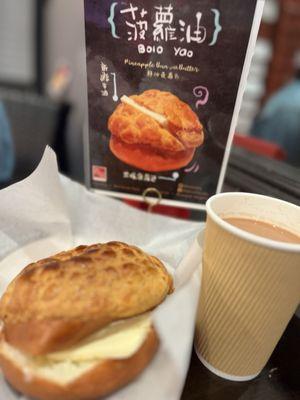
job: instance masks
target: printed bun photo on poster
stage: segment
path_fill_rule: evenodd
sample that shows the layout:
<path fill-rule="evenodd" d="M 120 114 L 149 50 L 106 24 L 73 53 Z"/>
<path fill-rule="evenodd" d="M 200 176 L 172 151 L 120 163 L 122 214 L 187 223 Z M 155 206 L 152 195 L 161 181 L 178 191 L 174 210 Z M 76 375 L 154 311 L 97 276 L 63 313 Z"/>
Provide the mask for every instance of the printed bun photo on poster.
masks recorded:
<path fill-rule="evenodd" d="M 227 0 L 179 0 L 152 2 L 145 0 L 119 1 L 84 0 L 88 103 L 88 122 L 85 136 L 86 154 L 86 184 L 89 189 L 115 197 L 143 201 L 146 192 L 148 197 L 155 197 L 154 193 L 158 194 L 162 205 L 166 205 L 205 210 L 205 203 L 213 195 L 221 191 L 225 175 L 239 111 L 262 14 L 264 0 L 231 0 L 229 8 Z"/>
<path fill-rule="evenodd" d="M 114 155 L 123 162 L 145 171 L 155 172 L 175 170 L 184 167 L 192 161 L 196 149 L 203 144 L 204 138 L 203 128 L 198 117 L 188 104 L 184 103 L 172 93 L 153 89 L 145 91 L 139 95 L 121 97 L 121 102 L 110 117 L 108 123 L 108 128 L 111 133 L 110 148 Z"/>

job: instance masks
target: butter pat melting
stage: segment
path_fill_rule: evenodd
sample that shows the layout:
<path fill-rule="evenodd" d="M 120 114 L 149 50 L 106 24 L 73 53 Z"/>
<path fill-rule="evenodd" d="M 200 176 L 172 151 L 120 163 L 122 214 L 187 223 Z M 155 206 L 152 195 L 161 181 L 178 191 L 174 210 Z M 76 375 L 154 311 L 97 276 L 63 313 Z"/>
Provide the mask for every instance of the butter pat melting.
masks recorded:
<path fill-rule="evenodd" d="M 92 361 L 102 359 L 122 359 L 131 357 L 140 347 L 146 338 L 148 334 L 151 324 L 150 318 L 147 314 L 139 317 L 133 318 L 120 322 L 113 323 L 106 328 L 99 331 L 91 336 L 80 344 L 67 350 L 48 354 L 46 359 L 57 361 L 65 360 L 76 361 Z"/>
<path fill-rule="evenodd" d="M 107 327 L 93 334 L 75 346 L 67 350 L 48 354 L 43 356 L 33 357 L 28 356 L 6 343 L 2 343 L 0 351 L 13 362 L 19 365 L 22 369 L 27 380 L 30 381 L 33 376 L 38 376 L 57 383 L 64 384 L 68 384 L 90 370 L 102 360 L 111 359 L 125 359 L 134 355 L 142 345 L 148 335 L 151 325 L 150 314 L 142 314 L 144 315 L 113 323 Z"/>
<path fill-rule="evenodd" d="M 140 105 L 137 103 L 132 99 L 125 95 L 124 94 L 121 98 L 121 102 L 128 105 L 132 107 L 155 120 L 163 127 L 167 127 L 168 123 L 168 121 L 166 117 L 162 115 L 150 110 L 145 107 Z"/>

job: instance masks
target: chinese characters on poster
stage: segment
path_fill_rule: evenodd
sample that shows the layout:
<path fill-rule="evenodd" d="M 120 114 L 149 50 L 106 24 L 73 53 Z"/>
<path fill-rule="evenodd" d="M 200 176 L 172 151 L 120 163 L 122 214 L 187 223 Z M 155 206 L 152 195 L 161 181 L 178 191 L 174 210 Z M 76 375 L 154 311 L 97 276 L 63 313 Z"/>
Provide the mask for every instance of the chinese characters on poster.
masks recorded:
<path fill-rule="evenodd" d="M 207 199 L 216 192 L 220 179 L 220 170 L 225 167 L 224 155 L 232 125 L 238 93 L 243 75 L 247 51 L 250 38 L 257 33 L 252 28 L 260 17 L 257 6 L 262 0 L 247 2 L 243 0 L 232 0 L 228 8 L 228 0 L 162 1 L 115 1 L 85 0 L 86 45 L 89 113 L 89 155 L 90 187 L 121 197 L 141 198 L 145 190 L 150 187 L 157 189 L 166 204 L 177 204 L 189 207 L 201 208 Z"/>

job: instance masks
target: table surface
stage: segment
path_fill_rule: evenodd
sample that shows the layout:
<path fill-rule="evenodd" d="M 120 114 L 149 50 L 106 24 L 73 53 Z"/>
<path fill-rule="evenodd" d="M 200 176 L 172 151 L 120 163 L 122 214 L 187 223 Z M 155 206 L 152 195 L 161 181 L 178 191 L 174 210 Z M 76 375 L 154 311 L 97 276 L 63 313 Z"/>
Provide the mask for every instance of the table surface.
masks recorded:
<path fill-rule="evenodd" d="M 294 316 L 272 355 L 268 363 L 260 375 L 252 381 L 248 382 L 233 382 L 225 380 L 216 376 L 206 369 L 198 359 L 194 351 L 191 359 L 191 363 L 182 397 L 182 400 L 296 400 L 300 400 L 300 318 Z"/>

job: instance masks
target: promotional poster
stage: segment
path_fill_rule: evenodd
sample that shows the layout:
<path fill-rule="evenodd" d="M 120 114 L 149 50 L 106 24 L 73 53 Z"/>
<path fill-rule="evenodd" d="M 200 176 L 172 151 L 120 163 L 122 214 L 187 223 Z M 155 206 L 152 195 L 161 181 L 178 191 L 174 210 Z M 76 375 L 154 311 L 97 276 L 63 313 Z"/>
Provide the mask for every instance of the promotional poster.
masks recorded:
<path fill-rule="evenodd" d="M 209 197 L 221 189 L 233 134 L 261 17 L 263 1 L 225 0 L 195 0 L 188 2 L 181 0 L 156 1 L 136 0 L 129 1 L 85 0 L 86 47 L 89 119 L 88 146 L 88 187 L 114 196 L 141 199 L 149 187 L 161 196 L 163 204 L 177 205 L 192 208 L 202 208 Z"/>

